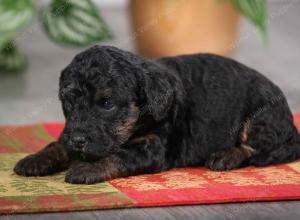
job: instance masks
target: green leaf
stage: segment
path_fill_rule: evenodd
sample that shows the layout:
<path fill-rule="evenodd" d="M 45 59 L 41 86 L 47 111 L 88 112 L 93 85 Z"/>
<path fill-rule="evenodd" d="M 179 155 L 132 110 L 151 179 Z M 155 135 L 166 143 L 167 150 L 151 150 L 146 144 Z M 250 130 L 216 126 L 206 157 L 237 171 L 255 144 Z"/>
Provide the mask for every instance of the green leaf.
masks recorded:
<path fill-rule="evenodd" d="M 5 43 L 7 43 L 11 37 L 11 33 L 0 33 L 0 50 L 2 48 Z"/>
<path fill-rule="evenodd" d="M 111 35 L 107 27 L 96 8 L 90 0 L 54 0 L 43 10 L 42 14 L 43 26 L 48 36 L 56 42 L 64 45 L 65 46 L 87 46 L 96 42 L 103 40 L 110 39 Z"/>
<path fill-rule="evenodd" d="M 0 34 L 1 38 L 4 33 L 15 32 L 29 23 L 34 13 L 34 7 L 33 0 L 0 0 Z"/>
<path fill-rule="evenodd" d="M 266 40 L 267 28 L 267 13 L 266 0 L 231 0 L 235 7 L 247 18 L 258 28 L 262 35 L 264 40 Z"/>
<path fill-rule="evenodd" d="M 27 64 L 26 59 L 18 50 L 16 46 L 13 41 L 9 40 L 11 41 L 7 41 L 0 50 L 0 72 L 18 72 L 22 70 L 26 65 Z"/>

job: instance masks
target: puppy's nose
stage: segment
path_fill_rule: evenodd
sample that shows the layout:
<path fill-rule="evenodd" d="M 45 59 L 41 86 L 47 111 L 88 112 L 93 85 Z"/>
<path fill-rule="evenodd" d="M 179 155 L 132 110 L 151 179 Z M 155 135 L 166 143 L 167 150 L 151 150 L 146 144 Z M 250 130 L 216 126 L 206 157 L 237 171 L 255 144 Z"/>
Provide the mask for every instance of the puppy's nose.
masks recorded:
<path fill-rule="evenodd" d="M 86 146 L 87 142 L 87 139 L 85 137 L 81 136 L 74 136 L 72 139 L 72 144 L 73 144 L 75 148 L 80 149 L 81 149 Z"/>

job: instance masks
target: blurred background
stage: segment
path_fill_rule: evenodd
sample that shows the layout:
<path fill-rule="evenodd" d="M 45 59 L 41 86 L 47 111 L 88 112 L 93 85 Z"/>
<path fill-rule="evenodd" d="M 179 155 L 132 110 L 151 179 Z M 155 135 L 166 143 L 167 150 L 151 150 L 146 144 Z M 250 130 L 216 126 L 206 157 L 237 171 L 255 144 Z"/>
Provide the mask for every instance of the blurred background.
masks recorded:
<path fill-rule="evenodd" d="M 281 87 L 284 92 L 293 111 L 300 113 L 300 0 L 142 0 L 59 0 L 45 1 L 23 0 L 14 1 L 8 0 L 0 0 L 0 124 L 20 124 L 47 121 L 62 121 L 63 117 L 58 97 L 58 83 L 60 72 L 72 59 L 79 52 L 93 44 L 112 45 L 149 57 L 155 57 L 202 52 L 211 52 L 231 57 L 261 72 Z"/>

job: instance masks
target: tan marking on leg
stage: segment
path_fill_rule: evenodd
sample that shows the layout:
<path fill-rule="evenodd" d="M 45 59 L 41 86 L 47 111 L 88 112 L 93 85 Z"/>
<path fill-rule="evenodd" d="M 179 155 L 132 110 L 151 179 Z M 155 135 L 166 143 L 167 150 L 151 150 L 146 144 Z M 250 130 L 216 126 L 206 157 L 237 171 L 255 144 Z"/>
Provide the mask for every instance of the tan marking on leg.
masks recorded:
<path fill-rule="evenodd" d="M 246 145 L 242 144 L 241 147 L 234 147 L 227 151 L 227 153 L 230 158 L 231 155 L 233 159 L 239 161 L 237 160 L 243 161 L 251 157 L 253 154 L 255 150 L 251 147 L 248 145 Z"/>
<path fill-rule="evenodd" d="M 138 137 L 135 138 L 129 141 L 128 144 L 135 144 L 146 140 L 150 141 L 156 138 L 157 136 L 154 134 L 146 134 L 146 135 Z"/>
<path fill-rule="evenodd" d="M 251 127 L 250 122 L 250 120 L 248 120 L 244 123 L 244 127 L 242 132 L 241 133 L 241 142 L 243 143 L 247 142 L 249 133 L 250 131 L 250 125 Z"/>
<path fill-rule="evenodd" d="M 104 176 L 104 179 L 107 180 L 116 178 L 126 176 L 126 174 L 124 173 L 122 173 L 122 166 L 119 159 L 114 157 L 115 156 L 111 156 L 111 157 L 106 158 L 98 162 L 97 163 L 98 167 L 99 165 L 102 167 L 102 171 L 101 171 Z"/>
<path fill-rule="evenodd" d="M 240 149 L 242 150 L 246 158 L 247 159 L 251 157 L 255 151 L 256 150 L 251 147 L 251 146 L 243 144 L 242 144 Z"/>
<path fill-rule="evenodd" d="M 114 156 L 109 156 L 111 157 L 104 158 L 98 161 L 92 163 L 90 162 L 77 160 L 72 162 L 72 163 L 69 169 L 66 174 L 66 180 L 67 182 L 76 183 L 81 183 L 90 184 L 104 181 L 120 177 L 126 176 L 125 170 L 121 162 L 118 158 Z"/>

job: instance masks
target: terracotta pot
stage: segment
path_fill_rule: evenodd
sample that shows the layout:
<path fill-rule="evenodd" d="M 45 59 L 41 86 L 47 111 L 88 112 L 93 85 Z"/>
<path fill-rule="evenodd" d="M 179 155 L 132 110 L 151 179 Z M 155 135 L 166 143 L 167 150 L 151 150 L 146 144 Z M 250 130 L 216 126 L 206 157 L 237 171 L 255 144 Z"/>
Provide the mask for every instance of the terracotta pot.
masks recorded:
<path fill-rule="evenodd" d="M 137 49 L 140 53 L 146 56 L 153 57 L 165 56 L 183 54 L 188 54 L 200 52 L 209 52 L 224 55 L 228 55 L 234 46 L 238 29 L 240 17 L 238 12 L 234 9 L 230 1 L 212 0 L 130 0 L 130 7 L 131 17 Z"/>

